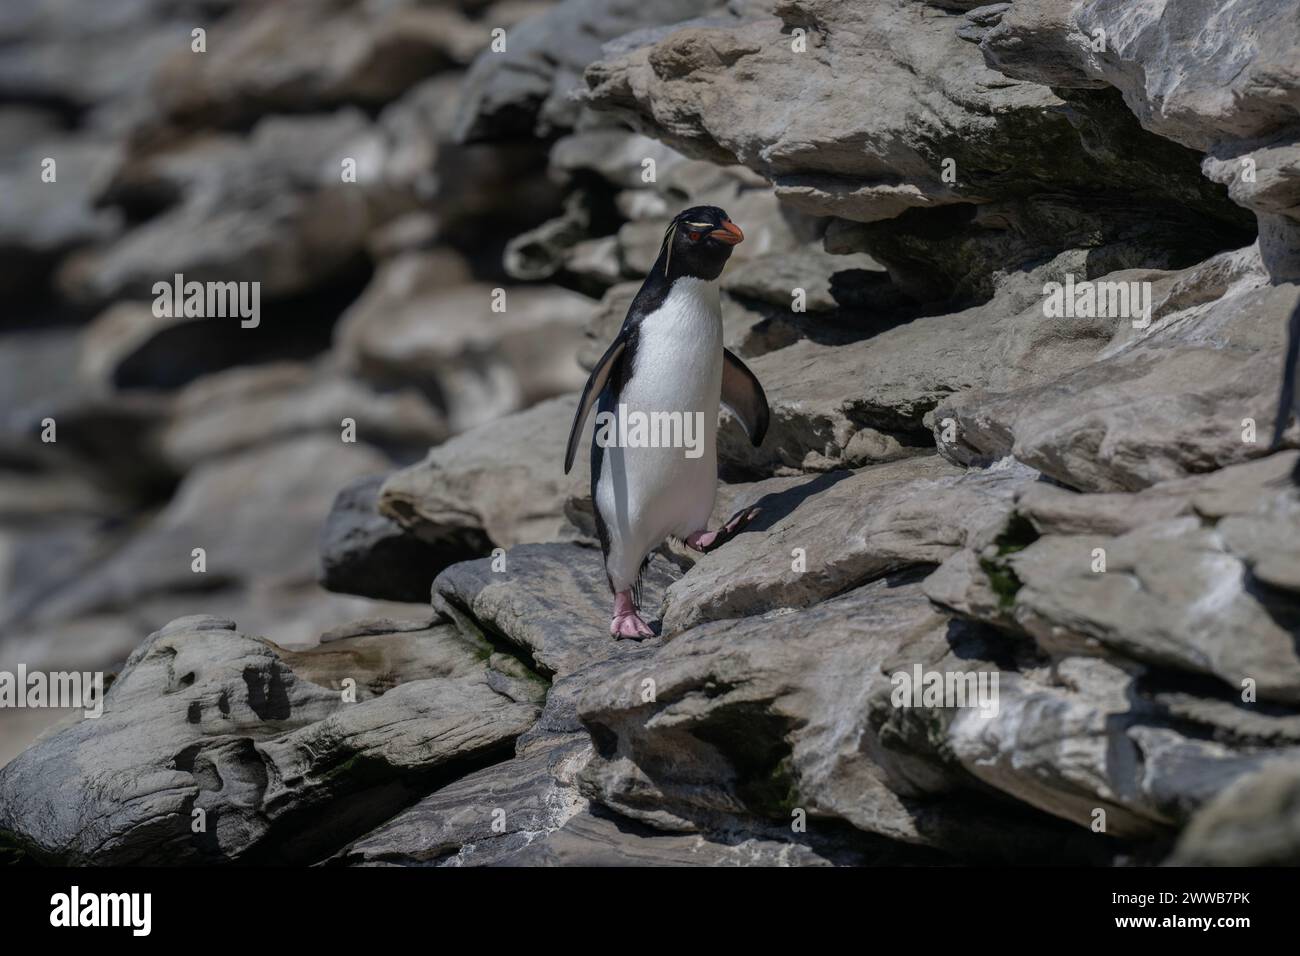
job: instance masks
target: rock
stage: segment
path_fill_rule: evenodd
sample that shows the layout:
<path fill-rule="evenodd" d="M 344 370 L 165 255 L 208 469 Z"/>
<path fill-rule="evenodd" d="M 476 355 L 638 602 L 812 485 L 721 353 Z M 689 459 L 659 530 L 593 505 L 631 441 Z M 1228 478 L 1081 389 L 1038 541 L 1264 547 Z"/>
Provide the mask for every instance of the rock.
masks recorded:
<path fill-rule="evenodd" d="M 866 223 L 832 220 L 825 229 L 826 250 L 840 255 L 867 252 L 887 267 L 896 294 L 920 304 L 926 313 L 948 311 L 990 300 L 1007 275 L 1032 271 L 1054 256 L 1073 252 L 1081 266 L 1070 271 L 1093 278 L 1121 270 L 1169 270 L 1187 267 L 1221 251 L 1247 245 L 1256 237 L 1245 212 L 1224 204 L 1197 221 L 1172 223 L 1180 216 L 1161 209 L 1130 219 L 1131 199 L 1103 196 L 1084 205 L 1049 194 L 1000 202 L 907 212 L 895 220 Z M 1168 158 L 1163 165 L 1175 165 L 1177 158 Z"/>
<path fill-rule="evenodd" d="M 909 296 L 924 301 L 980 302 L 993 294 L 992 276 L 1009 268 L 1030 268 L 1066 248 L 1123 249 L 1123 267 L 1182 267 L 1224 247 L 1250 241 L 1250 221 L 1199 173 L 1197 155 L 1143 131 L 1115 93 L 1075 89 L 1063 100 L 1045 86 L 995 79 L 974 46 L 962 42 L 955 29 L 961 18 L 916 3 L 903 10 L 796 0 L 775 7 L 781 22 L 762 20 L 724 28 L 693 28 L 645 38 L 628 53 L 607 56 L 587 70 L 588 101 L 689 155 L 719 163 L 742 163 L 770 180 L 784 203 L 803 212 L 837 217 L 826 232 L 836 251 L 870 252 Z M 1149 214 L 1131 217 L 1134 201 L 1151 204 Z M 851 105 L 866 101 L 876 106 L 865 114 Z M 1157 195 L 1147 189 L 1155 181 L 1168 188 Z M 790 39 L 797 26 L 806 36 Z"/>
<path fill-rule="evenodd" d="M 1296 242 L 1300 188 L 1293 170 L 1300 155 L 1300 129 L 1291 106 L 1300 86 L 1294 67 L 1294 52 L 1300 33 L 1288 4 L 1279 0 L 1232 0 L 1226 4 L 1192 3 L 1173 8 L 1145 2 L 1132 9 L 1050 0 L 1040 0 L 1006 9 L 978 41 L 987 63 L 1005 74 L 1062 88 L 1115 87 L 1145 129 L 1207 154 L 1201 167 L 1208 178 L 1228 186 L 1232 200 L 1258 213 L 1263 262 L 1277 282 L 1300 278 L 1300 246 Z M 1099 35 L 1108 38 L 1105 51 L 1094 50 Z"/>
<path fill-rule="evenodd" d="M 455 132 L 461 141 L 509 138 L 532 135 L 546 138 L 557 130 L 572 128 L 578 118 L 579 106 L 568 98 L 568 91 L 577 85 L 582 69 L 599 55 L 601 43 L 642 27 L 672 23 L 701 14 L 718 5 L 715 0 L 642 0 L 638 2 L 598 0 L 566 0 L 520 23 L 507 33 L 505 51 L 484 50 L 475 61 L 465 81 L 465 94 Z"/>
<path fill-rule="evenodd" d="M 575 191 L 567 197 L 562 215 L 513 238 L 507 245 L 503 259 L 503 265 L 508 275 L 520 281 L 537 281 L 551 278 L 564 269 L 571 254 L 577 245 L 592 235 L 594 211 L 590 198 L 585 192 Z M 615 255 L 614 273 L 617 277 L 619 266 Z"/>
<path fill-rule="evenodd" d="M 372 258 L 378 260 L 389 259 L 404 253 L 427 248 L 438 238 L 439 224 L 432 214 L 424 212 L 414 212 L 402 216 L 376 230 L 369 238 L 368 251 Z"/>
<path fill-rule="evenodd" d="M 586 378 L 572 357 L 591 309 L 591 302 L 581 295 L 556 288 L 519 287 L 499 289 L 480 284 L 447 285 L 441 256 L 413 252 L 385 264 L 366 293 L 345 313 L 337 328 L 335 341 L 347 370 L 380 383 L 416 385 L 436 397 L 454 431 L 465 431 L 548 398 L 581 388 Z"/>
<path fill-rule="evenodd" d="M 917 845 L 944 845 L 962 854 L 1024 854 L 1044 832 L 1028 822 L 1002 831 L 1001 846 L 981 845 L 977 827 L 959 825 L 932 792 L 951 791 L 957 782 L 940 769 L 905 768 L 906 757 L 891 758 L 869 722 L 868 700 L 883 686 L 889 692 L 884 665 L 903 655 L 943 645 L 946 621 L 931 609 L 912 580 L 879 581 L 806 610 L 708 624 L 679 635 L 650 657 L 636 658 L 601 674 L 580 699 L 579 713 L 596 741 L 597 754 L 579 779 L 584 795 L 648 825 L 679 832 L 725 825 L 747 827 L 790 820 L 793 810 L 804 809 L 810 836 L 847 822 L 864 832 Z M 996 807 L 973 802 L 964 809 L 990 823 L 999 816 Z M 641 691 L 647 678 L 654 681 L 654 699 L 647 703 Z"/>
<path fill-rule="evenodd" d="M 654 139 L 634 133 L 617 126 L 604 126 L 579 130 L 562 137 L 556 141 L 550 152 L 549 167 L 552 172 L 570 180 L 576 180 L 584 174 L 594 174 L 615 187 L 632 190 L 650 189 L 662 193 L 672 186 L 668 182 L 662 190 L 656 188 L 661 178 L 679 164 L 689 162 L 683 155 Z M 645 160 L 653 161 L 653 178 L 647 183 L 650 170 Z"/>
<path fill-rule="evenodd" d="M 52 6 L 35 0 L 17 0 L 9 6 L 3 26 L 3 51 L 0 55 L 0 93 L 5 101 L 50 104 L 85 113 L 87 124 L 117 131 L 136 122 L 153 108 L 151 86 L 156 69 L 169 57 L 180 50 L 188 51 L 195 13 L 172 0 L 126 0 L 109 8 L 92 0 L 72 0 Z M 209 16 L 218 16 L 234 5 L 232 0 L 217 0 L 205 6 Z M 123 49 L 131 49 L 130 57 L 120 55 Z"/>
<path fill-rule="evenodd" d="M 378 823 L 418 797 L 422 786 L 490 759 L 531 723 L 536 708 L 493 691 L 471 645 L 452 655 L 445 644 L 462 640 L 444 626 L 389 638 L 401 651 L 375 638 L 334 641 L 317 655 L 298 655 L 290 665 L 273 646 L 237 632 L 233 621 L 191 616 L 173 622 L 138 648 L 107 695 L 102 718 L 84 720 L 43 741 L 0 770 L 0 825 L 38 858 L 72 863 L 110 865 L 268 859 L 310 861 Z M 368 688 L 353 704 L 312 677 L 327 680 L 343 672 Z M 208 827 L 192 833 L 191 821 L 200 809 Z M 430 645 L 437 659 L 422 659 L 418 644 Z"/>
<path fill-rule="evenodd" d="M 38 418 L 43 409 L 72 402 L 82 397 L 83 391 L 75 382 L 79 348 L 79 330 L 75 328 L 5 330 L 0 337 L 0 400 L 3 404 L 4 414 L 0 421 L 8 442 L 30 422 Z"/>
<path fill-rule="evenodd" d="M 1169 863 L 1178 866 L 1293 866 L 1300 857 L 1300 845 L 1295 810 L 1300 772 L 1293 762 L 1279 762 L 1252 775 L 1242 777 L 1196 815 L 1181 836 Z"/>
<path fill-rule="evenodd" d="M 540 836 L 565 825 L 587 805 L 572 786 L 572 774 L 585 763 L 591 745 L 580 742 L 550 749 L 536 756 L 505 761 L 478 771 L 444 787 L 344 849 L 331 861 L 355 865 L 474 865 L 499 862 L 518 852 Z"/>
<path fill-rule="evenodd" d="M 1148 523 L 1193 514 L 1193 497 L 1178 490 L 1198 486 L 1206 476 L 1197 476 L 1158 484 L 1134 493 L 1103 493 L 1081 494 L 1060 486 L 1044 482 L 1028 487 L 1016 499 L 1016 511 L 1026 517 L 1037 533 L 1074 534 L 1097 533 L 1119 535 Z"/>
<path fill-rule="evenodd" d="M 79 710 L 71 718 L 67 711 L 50 708 L 40 709 L 8 709 L 0 715 L 0 728 L 4 729 L 0 737 L 0 768 L 22 753 L 33 741 L 80 716 Z M 20 851 L 11 844 L 7 844 L 3 852 L 7 859 L 13 859 L 16 855 L 21 861 Z"/>
<path fill-rule="evenodd" d="M 162 455 L 158 436 L 170 410 L 166 396 L 142 393 L 97 396 L 72 381 L 72 369 L 60 363 L 60 373 L 69 377 L 25 401 L 16 402 L 0 422 L 0 454 L 7 466 L 26 476 L 21 483 L 40 490 L 41 497 L 52 493 L 62 483 L 58 471 L 73 472 L 75 481 L 90 481 L 97 490 L 73 510 L 94 509 L 95 500 L 116 500 L 124 504 L 150 504 L 169 491 L 175 477 Z M 43 369 L 37 357 L 32 355 L 32 367 L 21 372 L 22 379 L 54 370 L 52 365 Z"/>
<path fill-rule="evenodd" d="M 1006 515 L 1015 491 L 1033 480 L 1036 473 L 1012 463 L 986 472 L 958 473 L 934 456 L 872 466 L 855 473 L 832 472 L 762 497 L 756 493 L 761 486 L 731 501 L 730 508 L 759 508 L 758 516 L 745 531 L 714 552 L 700 557 L 689 573 L 669 588 L 664 615 L 664 633 L 673 634 L 707 621 L 812 605 L 873 579 L 911 567 L 937 564 L 965 545 L 968 535 Z"/>
<path fill-rule="evenodd" d="M 336 498 L 322 532 L 321 551 L 321 585 L 330 590 L 388 600 L 418 602 L 428 600 L 434 576 L 450 564 L 471 558 L 488 550 L 488 541 L 483 536 L 470 533 L 457 540 L 451 537 L 434 545 L 404 530 L 396 522 L 378 512 L 378 496 L 385 476 L 375 475 L 357 479 L 342 489 Z"/>
<path fill-rule="evenodd" d="M 1050 675 L 1031 667 L 1014 674 L 1002 669 L 996 696 L 996 715 L 974 708 L 890 708 L 890 724 L 880 727 L 881 736 L 909 741 L 908 751 L 930 739 L 937 754 L 951 755 L 973 777 L 1028 804 L 1086 828 L 1104 820 L 1105 833 L 1124 839 L 1158 836 L 1182 824 L 1236 778 L 1257 770 L 1268 758 L 1180 734 L 1164 725 L 1163 716 L 1136 702 L 1128 674 L 1108 661 L 1069 658 L 1056 662 Z M 983 652 L 961 647 L 933 666 L 936 671 L 969 673 L 989 670 L 989 646 Z M 876 705 L 883 714 L 887 705 L 879 698 Z"/>
<path fill-rule="evenodd" d="M 796 250 L 771 253 L 740 263 L 726 271 L 722 280 L 723 288 L 733 295 L 761 301 L 787 309 L 792 307 L 794 289 L 804 289 L 803 305 L 810 312 L 832 311 L 842 304 L 836 296 L 838 274 L 853 271 L 883 273 L 883 269 L 867 255 L 832 256 L 814 245 Z"/>
<path fill-rule="evenodd" d="M 57 115 L 52 111 L 33 104 L 8 104 L 0 109 L 0 142 L 15 143 L 40 139 L 57 133 L 60 127 Z"/>
<path fill-rule="evenodd" d="M 123 506 L 102 501 L 103 514 L 97 517 L 68 515 L 72 510 L 59 501 L 48 513 L 40 511 L 41 495 L 22 488 L 13 493 L 10 481 L 0 481 L 0 501 L 12 494 L 16 507 L 36 508 L 21 515 L 0 511 L 0 599 L 0 635 L 11 622 L 21 620 L 60 588 L 91 571 L 93 564 L 110 553 L 116 541 L 108 526 L 108 518 Z M 81 498 L 82 488 L 64 486 L 83 506 L 94 499 L 93 493 Z M 51 491 L 47 477 L 39 480 L 47 496 Z"/>
<path fill-rule="evenodd" d="M 762 475 L 775 469 L 824 470 L 855 463 L 849 447 L 855 435 L 867 428 L 893 436 L 901 445 L 916 447 L 930 444 L 923 432 L 932 412 L 946 397 L 975 387 L 998 388 L 994 383 L 1040 382 L 1091 359 L 1115 337 L 1124 335 L 1114 319 L 1046 318 L 1043 313 L 1042 285 L 1085 268 L 1085 255 L 1073 251 L 1024 274 L 1006 278 L 990 303 L 952 314 L 922 316 L 847 345 L 826 344 L 810 339 L 756 357 L 748 364 L 763 385 L 772 409 L 772 423 L 762 447 L 752 450 L 738 428 L 725 429 L 719 436 L 720 455 L 740 472 Z M 1151 278 L 1149 272 L 1133 276 L 1134 280 Z M 938 427 L 947 414 L 935 413 Z"/>
<path fill-rule="evenodd" d="M 109 180 L 119 160 L 120 149 L 114 141 L 103 138 L 52 135 L 15 140 L 0 163 L 0 259 L 0 290 L 8 296 L 32 293 L 46 279 L 60 257 L 81 246 L 110 241 L 122 231 L 122 215 L 116 210 L 97 208 L 96 199 Z M 0 85 L 2 89 L 4 57 L 0 54 Z M 57 178 L 52 182 L 43 181 L 48 172 Z"/>
<path fill-rule="evenodd" d="M 575 743 L 589 749 L 591 738 L 578 713 L 578 704 L 582 695 L 591 684 L 599 680 L 601 675 L 617 669 L 627 649 L 602 656 L 570 673 L 553 675 L 538 722 L 516 741 L 516 755 L 520 758 L 527 758 Z M 590 750 L 584 749 L 581 764 L 585 765 Z M 595 614 L 597 607 L 594 603 L 590 606 Z"/>
<path fill-rule="evenodd" d="M 1009 562 L 1024 585 L 1016 595 L 1016 618 L 1046 646 L 1057 647 L 1100 642 L 1120 653 L 1161 664 L 1219 676 L 1226 684 L 1240 690 L 1247 679 L 1258 685 L 1260 697 L 1294 703 L 1300 700 L 1300 668 L 1288 620 L 1298 612 L 1293 604 L 1289 611 L 1251 595 L 1242 559 L 1225 546 L 1218 534 L 1201 528 L 1198 519 L 1186 518 L 1157 523 L 1112 540 L 1095 536 L 1051 537 L 1031 545 Z M 1107 573 L 1095 574 L 1091 569 L 1097 547 L 1105 549 Z M 1199 612 L 1198 599 L 1213 601 L 1214 614 L 1208 619 Z"/>
<path fill-rule="evenodd" d="M 170 397 L 154 392 L 119 392 L 102 375 L 111 380 L 115 345 L 105 345 L 105 325 L 94 323 L 90 335 L 74 328 L 12 331 L 2 338 L 4 360 L 0 360 L 0 402 L 6 410 L 0 418 L 0 456 L 11 470 L 0 476 L 0 511 L 63 511 L 79 514 L 117 515 L 134 507 L 152 504 L 171 490 L 177 476 L 176 467 L 163 451 L 162 434 L 173 412 Z M 138 314 L 128 306 L 121 314 L 129 321 Z"/>
<path fill-rule="evenodd" d="M 170 59 L 158 72 L 157 87 L 162 107 L 173 121 L 225 126 L 273 112 L 323 110 L 349 103 L 373 106 L 389 102 L 429 74 L 469 63 L 490 38 L 456 9 L 407 1 L 377 5 L 336 5 L 316 0 L 295 0 L 268 7 L 253 5 L 211 30 L 209 53 L 197 59 L 186 49 Z"/>
<path fill-rule="evenodd" d="M 563 452 L 576 406 L 576 396 L 554 399 L 470 431 L 430 450 L 424 461 L 393 473 L 380 490 L 379 511 L 431 543 L 466 533 L 482 533 L 497 547 L 554 539 L 565 527 L 564 502 L 590 485 L 585 456 L 579 455 L 571 475 L 563 475 Z"/>
<path fill-rule="evenodd" d="M 201 378 L 180 392 L 173 407 L 172 420 L 161 436 L 163 452 L 179 473 L 187 471 L 204 460 L 308 434 L 342 436 L 350 426 L 352 439 L 383 450 L 399 458 L 412 458 L 447 436 L 446 424 L 421 393 L 411 388 L 383 393 L 327 370 L 294 363 L 275 363 L 248 368 L 234 369 Z"/>
<path fill-rule="evenodd" d="M 128 607 L 146 598 L 169 592 L 203 591 L 235 585 L 272 590 L 315 581 L 317 570 L 317 537 L 338 486 L 360 476 L 385 470 L 386 460 L 373 450 L 320 436 L 306 436 L 203 464 L 188 474 L 170 503 L 116 553 L 39 608 L 38 620 L 44 622 L 94 612 Z M 195 548 L 204 549 L 204 572 L 194 572 Z"/>
<path fill-rule="evenodd" d="M 1141 168 L 1151 157 L 1138 143 L 1174 157 L 1168 144 L 1128 123 L 1133 147 L 1108 154 L 1105 181 L 1098 181 L 1099 165 L 1074 159 L 1093 155 L 1089 120 L 1038 82 L 1009 80 L 985 66 L 978 48 L 959 38 L 960 13 L 943 14 L 922 3 L 901 7 L 843 4 L 828 0 L 792 0 L 774 6 L 779 22 L 765 17 L 733 26 L 689 27 L 646 37 L 640 45 L 592 64 L 586 71 L 587 101 L 595 109 L 608 110 L 691 157 L 749 166 L 773 183 L 780 198 L 802 211 L 865 222 L 894 218 L 904 211 L 961 203 L 984 203 L 1041 188 L 1096 195 L 1131 186 L 1139 192 L 1158 180 L 1183 203 L 1200 191 L 1207 206 L 1215 203 L 1188 155 L 1157 179 Z M 796 26 L 805 30 L 803 51 L 789 35 Z M 945 177 L 941 159 L 952 159 L 955 176 Z M 869 112 L 854 108 L 863 101 L 874 104 Z M 1095 127 L 1098 134 L 1114 125 L 1103 121 Z M 1013 176 L 1005 157 L 1016 156 Z"/>
<path fill-rule="evenodd" d="M 562 828 L 528 844 L 516 854 L 496 863 L 520 866 L 714 866 L 825 866 L 834 864 L 860 864 L 866 855 L 831 851 L 776 839 L 765 839 L 747 835 L 709 838 L 696 835 L 667 835 L 634 825 L 611 815 L 584 813 L 576 816 Z"/>
<path fill-rule="evenodd" d="M 335 690 L 355 689 L 357 700 L 371 700 L 400 685 L 421 680 L 452 678 L 476 679 L 485 676 L 492 689 L 520 702 L 540 703 L 545 695 L 545 684 L 508 656 L 490 652 L 486 646 L 470 644 L 447 633 L 446 624 L 436 614 L 425 613 L 423 619 L 400 621 L 384 618 L 356 621 L 335 628 L 322 635 L 320 645 L 303 650 L 276 649 L 285 664 L 301 678 Z"/>
<path fill-rule="evenodd" d="M 564 676 L 584 666 L 609 658 L 645 655 L 658 641 L 616 641 L 607 633 L 612 599 L 599 550 L 574 544 L 538 544 L 513 547 L 502 556 L 457 564 L 442 572 L 434 582 L 434 605 L 470 634 L 501 639 L 522 650 L 536 668 L 547 675 Z M 658 556 L 653 556 L 641 579 L 642 608 L 653 617 L 668 585 L 678 576 L 676 568 Z"/>
<path fill-rule="evenodd" d="M 564 260 L 564 269 L 575 278 L 580 286 L 603 292 L 618 283 L 624 276 L 616 237 L 600 237 L 578 241 L 568 251 Z"/>
<path fill-rule="evenodd" d="M 596 741 L 597 753 L 579 779 L 583 794 L 649 825 L 678 832 L 786 818 L 797 808 L 807 811 L 810 834 L 830 820 L 846 821 L 861 830 L 975 859 L 1007 853 L 1022 863 L 1050 826 L 1013 815 L 1022 828 L 995 849 L 949 815 L 956 806 L 987 815 L 989 827 L 1007 807 L 993 795 L 998 791 L 1077 825 L 1077 837 L 1063 841 L 1061 851 L 1084 861 L 1106 851 L 1088 831 L 1098 807 L 1107 811 L 1107 834 L 1141 840 L 1176 828 L 1237 777 L 1261 767 L 1268 757 L 1183 735 L 1167 727 L 1168 713 L 1136 696 L 1131 676 L 1107 661 L 1067 658 L 1048 670 L 1043 659 L 988 630 L 953 624 L 924 600 L 914 576 L 878 581 L 807 609 L 705 624 L 676 637 L 652 655 L 601 668 L 578 699 L 578 713 Z M 956 707 L 893 701 L 899 675 L 916 669 L 958 676 L 984 674 L 986 696 Z M 653 701 L 641 691 L 653 679 Z"/>
<path fill-rule="evenodd" d="M 385 215 L 406 216 L 415 208 L 434 213 L 437 237 L 480 259 L 480 269 L 490 264 L 492 275 L 500 272 L 500 235 L 530 227 L 559 210 L 559 194 L 556 184 L 537 173 L 546 156 L 545 145 L 527 142 L 487 145 L 453 143 L 453 129 L 462 91 L 462 74 L 441 74 L 414 86 L 380 113 L 365 152 L 358 156 L 359 181 L 373 199 L 382 199 Z M 493 22 L 503 28 L 515 13 L 493 10 Z M 475 41 L 485 47 L 491 37 L 476 30 Z"/>
<path fill-rule="evenodd" d="M 143 597 L 130 606 L 67 616 L 42 607 L 70 584 L 61 580 L 19 620 L 0 627 L 0 665 L 8 664 L 10 670 L 20 662 L 33 669 L 62 670 L 93 669 L 115 672 L 139 643 L 139 636 L 189 612 L 218 617 L 239 609 L 249 622 L 245 629 L 285 647 L 301 648 L 315 646 L 321 635 L 345 622 L 365 618 L 386 618 L 398 621 L 427 617 L 427 598 L 419 604 L 382 601 L 326 592 L 314 581 L 266 587 L 232 584 L 201 591 L 166 591 Z"/>
<path fill-rule="evenodd" d="M 238 0 L 9 0 L 0 24 L 0 294 L 0 669 L 103 671 L 112 685 L 102 719 L 71 709 L 0 709 L 0 858 L 41 863 L 431 865 L 1263 864 L 1294 861 L 1294 768 L 1300 765 L 1300 422 L 1270 449 L 1283 338 L 1300 276 L 1300 25 L 1282 0 L 1042 0 L 848 4 L 825 0 L 291 0 L 271 5 Z M 641 600 L 658 633 L 643 643 L 613 641 L 584 453 L 570 476 L 561 461 L 577 394 L 658 254 L 666 219 L 694 204 L 721 205 L 747 233 L 722 278 L 723 341 L 755 371 L 771 402 L 771 427 L 757 450 L 723 410 L 712 528 L 757 505 L 749 527 L 708 556 L 667 541 L 650 559 Z M 179 274 L 191 281 L 260 283 L 260 321 L 155 315 L 155 284 Z M 1151 291 L 1149 322 L 1055 315 L 1049 283 L 1128 282 Z"/>
<path fill-rule="evenodd" d="M 1262 135 L 1294 121 L 1294 114 L 1284 105 L 1295 92 L 1293 54 L 1300 32 L 1286 3 L 1275 0 L 1231 0 L 1226 5 L 1197 2 L 1172 9 L 1150 2 L 1129 10 L 1055 0 L 1033 0 L 1026 4 L 1012 3 L 981 41 L 980 50 L 999 72 L 1055 87 L 1117 87 L 1148 130 L 1201 150 L 1218 140 Z M 1089 48 L 1097 30 L 1105 31 L 1108 47 L 1100 57 Z M 1198 37 L 1197 43 L 1170 42 L 1174 37 Z"/>
<path fill-rule="evenodd" d="M 180 388 L 202 376 L 217 373 L 248 361 L 283 353 L 287 339 L 297 331 L 297 323 L 243 328 L 239 317 L 172 317 L 156 315 L 151 305 L 123 299 L 106 309 L 91 322 L 82 337 L 77 373 L 83 390 L 94 396 L 114 395 L 126 390 L 155 390 Z"/>
<path fill-rule="evenodd" d="M 1024 513 L 1009 513 L 998 538 L 976 540 L 967 554 L 955 556 L 926 587 L 937 602 L 968 615 L 1024 630 L 1051 654 L 1116 655 L 1179 671 L 1212 676 L 1239 694 L 1248 687 L 1262 699 L 1294 705 L 1300 697 L 1300 661 L 1292 635 L 1300 612 L 1293 584 L 1300 576 L 1300 554 L 1291 542 L 1300 511 L 1294 492 L 1283 486 L 1296 455 L 1288 453 L 1193 480 L 1156 487 L 1135 499 L 1144 506 L 1131 508 L 1128 522 L 1115 522 L 1112 495 L 1078 495 L 1061 522 L 1061 507 L 1043 508 L 1040 497 L 1029 497 Z M 1110 525 L 1114 536 L 1101 533 L 1055 533 Z M 1100 520 L 1085 523 L 1080 516 L 1097 507 Z M 1032 525 L 1043 520 L 1044 535 Z"/>
<path fill-rule="evenodd" d="M 104 249 L 89 251 L 62 268 L 61 288 L 80 301 L 98 303 L 124 296 L 153 300 L 155 283 L 182 273 L 186 281 L 259 282 L 262 305 L 324 285 L 355 264 L 369 232 L 379 224 L 381 211 L 363 189 L 342 181 L 343 158 L 360 156 L 372 134 L 365 115 L 352 107 L 327 116 L 268 117 L 257 124 L 246 141 L 227 133 L 192 138 L 123 172 L 134 188 L 164 192 L 180 200 Z"/>
<path fill-rule="evenodd" d="M 1070 373 L 1023 388 L 989 387 L 957 396 L 936 409 L 935 420 L 954 420 L 956 441 L 939 445 L 944 454 L 962 462 L 1011 455 L 1066 485 L 1089 491 L 1137 490 L 1155 483 L 1255 458 L 1266 450 L 1246 432 L 1251 422 L 1264 435 L 1272 428 L 1284 323 L 1295 302 L 1295 290 L 1268 284 L 1256 248 L 1221 255 L 1199 266 L 1152 283 L 1153 317 L 1148 329 L 1118 330 L 1110 344 Z"/>
<path fill-rule="evenodd" d="M 792 843 L 752 838 L 724 840 L 699 836 L 662 834 L 594 810 L 577 792 L 572 778 L 590 756 L 590 744 L 580 743 L 555 748 L 539 755 L 505 762 L 470 775 L 438 791 L 346 849 L 331 861 L 352 865 L 528 866 L 549 865 L 627 866 L 684 865 L 825 865 L 830 861 L 811 848 Z M 493 827 L 499 819 L 505 828 Z"/>
<path fill-rule="evenodd" d="M 1218 688 L 1181 674 L 1148 671 L 1136 686 L 1138 693 L 1171 719 L 1182 722 L 1213 741 L 1244 750 L 1291 747 L 1300 742 L 1300 715 L 1282 706 L 1242 700 L 1242 695 Z"/>

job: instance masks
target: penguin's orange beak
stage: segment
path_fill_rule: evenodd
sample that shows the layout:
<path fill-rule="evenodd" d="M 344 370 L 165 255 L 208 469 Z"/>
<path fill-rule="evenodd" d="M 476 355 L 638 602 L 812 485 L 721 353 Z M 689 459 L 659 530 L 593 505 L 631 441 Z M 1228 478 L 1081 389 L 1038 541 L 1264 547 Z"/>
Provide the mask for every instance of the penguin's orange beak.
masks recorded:
<path fill-rule="evenodd" d="M 724 220 L 720 228 L 709 233 L 710 237 L 728 244 L 733 245 L 737 244 L 744 240 L 744 235 L 740 228 L 729 220 Z"/>

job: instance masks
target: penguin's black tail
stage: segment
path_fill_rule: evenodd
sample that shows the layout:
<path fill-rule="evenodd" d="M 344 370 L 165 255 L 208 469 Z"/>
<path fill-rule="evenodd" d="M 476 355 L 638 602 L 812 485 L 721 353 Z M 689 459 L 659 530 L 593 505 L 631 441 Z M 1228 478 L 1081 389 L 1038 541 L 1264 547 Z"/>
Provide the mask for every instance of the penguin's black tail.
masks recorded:
<path fill-rule="evenodd" d="M 1293 411 L 1300 412 L 1300 406 L 1297 406 L 1296 387 L 1297 374 L 1300 369 L 1300 300 L 1291 315 L 1288 325 L 1288 334 L 1278 406 L 1270 450 L 1277 451 Z"/>

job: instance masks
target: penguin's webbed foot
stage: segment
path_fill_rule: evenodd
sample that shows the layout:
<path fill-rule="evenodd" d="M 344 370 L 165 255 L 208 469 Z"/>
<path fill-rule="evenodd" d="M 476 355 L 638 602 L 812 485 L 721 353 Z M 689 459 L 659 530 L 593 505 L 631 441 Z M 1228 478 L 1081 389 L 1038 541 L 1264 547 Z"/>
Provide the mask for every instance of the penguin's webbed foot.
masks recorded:
<path fill-rule="evenodd" d="M 632 596 L 631 589 L 615 593 L 614 611 L 610 625 L 610 634 L 616 639 L 628 638 L 637 640 L 654 636 L 654 632 L 641 618 Z"/>
<path fill-rule="evenodd" d="M 717 531 L 699 531 L 691 533 L 684 541 L 687 547 L 702 553 L 708 553 L 728 542 L 743 530 L 760 512 L 755 506 L 736 513 Z"/>
<path fill-rule="evenodd" d="M 625 638 L 637 640 L 654 637 L 654 632 L 640 617 L 638 613 L 634 611 L 627 614 L 615 616 L 611 619 L 610 633 L 616 640 Z"/>

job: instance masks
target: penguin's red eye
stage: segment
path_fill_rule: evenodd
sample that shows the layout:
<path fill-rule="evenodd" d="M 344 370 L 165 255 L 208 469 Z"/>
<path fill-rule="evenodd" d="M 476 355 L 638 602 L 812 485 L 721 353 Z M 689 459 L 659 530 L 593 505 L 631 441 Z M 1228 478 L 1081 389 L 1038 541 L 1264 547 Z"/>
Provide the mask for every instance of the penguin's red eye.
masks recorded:
<path fill-rule="evenodd" d="M 702 233 L 697 231 L 688 231 L 688 237 L 691 241 L 695 242 L 700 240 Z"/>

